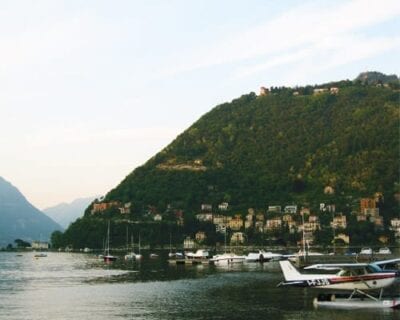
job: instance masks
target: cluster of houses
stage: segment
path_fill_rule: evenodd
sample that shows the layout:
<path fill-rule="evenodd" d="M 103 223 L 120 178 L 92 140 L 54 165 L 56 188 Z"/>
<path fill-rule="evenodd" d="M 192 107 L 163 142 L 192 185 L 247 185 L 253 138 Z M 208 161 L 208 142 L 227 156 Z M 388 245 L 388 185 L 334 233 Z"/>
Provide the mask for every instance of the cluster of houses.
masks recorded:
<path fill-rule="evenodd" d="M 250 229 L 257 233 L 263 233 L 268 235 L 272 235 L 276 232 L 288 232 L 292 234 L 301 233 L 301 238 L 312 244 L 314 240 L 315 232 L 326 226 L 321 226 L 320 218 L 322 214 L 329 214 L 330 226 L 334 231 L 334 236 L 335 240 L 339 239 L 348 244 L 350 242 L 350 238 L 346 231 L 348 220 L 346 215 L 336 211 L 335 204 L 330 204 L 320 203 L 319 209 L 319 213 L 312 213 L 309 207 L 302 207 L 300 208 L 296 205 L 287 205 L 283 207 L 279 205 L 272 205 L 268 206 L 266 212 L 257 212 L 254 209 L 250 208 L 245 216 L 239 213 L 233 215 L 229 213 L 229 204 L 226 202 L 222 202 L 214 209 L 212 204 L 201 204 L 200 213 L 196 214 L 197 221 L 213 224 L 217 233 L 225 234 L 229 234 L 228 242 L 241 244 L 246 242 L 246 232 Z M 377 229 L 383 229 L 384 225 L 384 220 L 379 211 L 379 203 L 384 200 L 382 193 L 377 193 L 371 198 L 361 198 L 359 204 L 359 209 L 352 213 L 358 222 L 363 221 L 368 221 L 374 224 Z M 132 202 L 124 203 L 116 201 L 109 202 L 100 202 L 94 203 L 91 213 L 96 214 L 101 213 L 110 208 L 117 208 L 121 214 L 131 214 Z M 199 230 L 195 235 L 194 239 L 188 238 L 186 240 L 188 249 L 195 242 L 200 243 L 204 242 L 208 236 L 203 230 Z M 147 214 L 153 222 L 162 222 L 166 215 L 158 213 L 156 208 L 149 206 Z M 184 217 L 183 210 L 177 210 L 170 207 L 168 209 L 173 215 L 174 219 L 178 225 L 184 226 Z M 395 218 L 390 221 L 390 227 L 394 232 L 396 237 L 400 237 L 400 218 Z M 388 240 L 383 238 L 380 241 L 384 242 Z"/>
<path fill-rule="evenodd" d="M 337 87 L 332 87 L 328 88 L 314 88 L 313 91 L 313 95 L 318 95 L 323 93 L 327 93 L 334 94 L 334 95 L 339 93 L 339 88 Z M 261 88 L 260 86 L 259 96 L 266 96 L 270 94 L 270 90 L 267 88 L 262 86 Z M 300 95 L 300 92 L 298 91 L 293 91 L 293 95 L 296 96 Z"/>
<path fill-rule="evenodd" d="M 314 238 L 313 236 L 314 232 L 321 229 L 321 226 L 318 215 L 311 214 L 310 209 L 304 207 L 299 210 L 297 205 L 288 205 L 282 208 L 280 205 L 268 206 L 266 214 L 260 212 L 256 213 L 254 209 L 250 208 L 245 218 L 240 214 L 229 216 L 221 214 L 214 214 L 210 212 L 203 212 L 196 215 L 198 221 L 211 223 L 215 225 L 216 232 L 224 233 L 228 230 L 232 231 L 230 241 L 237 243 L 244 243 L 246 238 L 245 234 L 246 230 L 253 228 L 256 232 L 269 234 L 275 231 L 280 231 L 286 228 L 291 234 L 300 232 L 304 234 L 305 240 L 312 242 Z M 346 216 L 339 214 L 334 216 L 332 224 L 335 228 L 346 229 Z M 321 204 L 321 210 L 334 213 L 335 208 L 334 205 L 329 205 Z M 205 239 L 202 231 L 199 231 L 196 235 L 196 241 L 204 241 Z M 206 208 L 211 211 L 211 205 L 202 205 L 202 211 Z M 348 236 L 338 235 L 348 241 Z"/>
<path fill-rule="evenodd" d="M 122 204 L 121 202 L 117 201 L 111 201 L 109 202 L 97 202 L 93 203 L 93 206 L 91 212 L 92 215 L 99 213 L 103 213 L 103 212 L 112 208 L 118 208 L 121 214 L 130 214 L 131 212 L 131 202 L 129 202 Z"/>
<path fill-rule="evenodd" d="M 253 228 L 256 232 L 273 234 L 276 231 L 286 230 L 290 233 L 301 233 L 303 239 L 309 243 L 313 243 L 315 231 L 321 230 L 320 214 L 330 214 L 330 226 L 334 231 L 334 239 L 342 241 L 347 244 L 350 242 L 350 236 L 345 232 L 348 224 L 347 216 L 342 213 L 336 211 L 336 205 L 321 203 L 318 214 L 313 214 L 308 207 L 303 207 L 299 209 L 297 205 L 289 205 L 282 207 L 279 205 L 268 206 L 266 214 L 260 212 L 256 213 L 254 209 L 248 209 L 247 215 L 243 217 L 240 213 L 233 216 L 225 215 L 220 213 L 216 214 L 212 214 L 212 206 L 204 203 L 201 207 L 202 212 L 196 215 L 197 220 L 203 222 L 208 222 L 214 224 L 216 232 L 225 233 L 230 229 L 230 242 L 239 243 L 244 243 L 246 240 L 246 230 Z M 376 229 L 383 229 L 384 225 L 383 217 L 380 214 L 378 204 L 383 198 L 382 193 L 376 193 L 373 198 L 364 198 L 360 199 L 359 207 L 360 209 L 354 212 L 357 221 L 368 221 L 374 224 Z M 390 221 L 390 227 L 394 232 L 396 237 L 400 238 L 400 218 L 395 218 Z M 202 231 L 198 231 L 195 236 L 195 241 L 200 243 L 205 240 L 206 234 Z M 384 243 L 389 239 L 383 235 L 379 240 Z M 227 209 L 227 204 L 223 207 Z"/>

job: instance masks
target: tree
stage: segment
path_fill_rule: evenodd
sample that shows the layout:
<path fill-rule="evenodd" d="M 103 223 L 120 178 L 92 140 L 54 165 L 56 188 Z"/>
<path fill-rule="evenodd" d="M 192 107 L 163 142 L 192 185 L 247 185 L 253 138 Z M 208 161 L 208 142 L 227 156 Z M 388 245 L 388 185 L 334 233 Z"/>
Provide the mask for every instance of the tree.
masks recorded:
<path fill-rule="evenodd" d="M 30 247 L 31 245 L 30 243 L 25 241 L 21 239 L 17 239 L 15 240 L 14 241 L 14 242 L 17 246 L 19 248 L 23 248 Z"/>
<path fill-rule="evenodd" d="M 51 235 L 51 241 L 52 247 L 57 249 L 64 246 L 63 237 L 63 233 L 60 231 L 54 231 Z"/>

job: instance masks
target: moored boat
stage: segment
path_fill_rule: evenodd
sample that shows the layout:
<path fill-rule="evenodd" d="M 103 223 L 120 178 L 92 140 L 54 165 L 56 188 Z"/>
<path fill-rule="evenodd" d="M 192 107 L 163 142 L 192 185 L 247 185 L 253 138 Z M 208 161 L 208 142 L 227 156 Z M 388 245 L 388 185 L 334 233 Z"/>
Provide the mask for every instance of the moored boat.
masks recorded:
<path fill-rule="evenodd" d="M 259 250 L 256 252 L 250 252 L 245 258 L 246 262 L 259 262 L 276 261 L 281 260 L 283 257 L 283 255 L 281 254 L 271 252 L 267 252 L 263 250 Z"/>
<path fill-rule="evenodd" d="M 114 256 L 110 254 L 110 222 L 108 222 L 108 227 L 106 243 L 106 253 L 103 257 L 103 261 L 106 262 L 112 262 L 117 260 L 117 257 Z"/>
<path fill-rule="evenodd" d="M 213 258 L 209 261 L 215 265 L 229 265 L 238 263 L 242 263 L 245 261 L 246 257 L 247 256 L 240 256 L 233 253 L 224 253 L 222 254 L 216 255 L 212 257 Z"/>
<path fill-rule="evenodd" d="M 189 252 L 185 254 L 185 258 L 187 259 L 200 260 L 204 260 L 209 258 L 209 252 L 206 250 L 202 249 L 198 249 L 197 251 L 193 253 L 194 252 Z"/>

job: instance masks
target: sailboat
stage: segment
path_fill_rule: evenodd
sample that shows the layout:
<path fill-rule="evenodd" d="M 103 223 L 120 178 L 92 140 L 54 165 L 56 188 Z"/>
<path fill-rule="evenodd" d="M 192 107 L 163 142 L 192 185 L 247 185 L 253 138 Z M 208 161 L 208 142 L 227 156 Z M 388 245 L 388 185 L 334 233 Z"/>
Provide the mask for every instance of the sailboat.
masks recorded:
<path fill-rule="evenodd" d="M 138 249 L 138 254 L 135 254 L 135 259 L 138 260 L 142 259 L 141 250 L 141 241 L 140 232 L 139 234 Z"/>
<path fill-rule="evenodd" d="M 233 253 L 227 253 L 226 250 L 226 232 L 228 231 L 225 231 L 225 252 L 222 254 L 214 255 L 211 260 L 209 261 L 215 265 L 219 266 L 223 266 L 230 265 L 236 263 L 241 263 L 245 261 L 246 256 L 240 256 Z"/>
<path fill-rule="evenodd" d="M 170 238 L 169 249 L 168 258 L 171 259 L 175 258 L 178 259 L 182 259 L 186 256 L 181 252 L 176 252 L 176 249 L 175 252 L 172 252 L 172 235 L 170 232 Z"/>
<path fill-rule="evenodd" d="M 108 227 L 106 243 L 106 251 L 104 256 L 103 257 L 104 262 L 112 262 L 117 260 L 117 257 L 114 256 L 110 254 L 110 220 L 108 223 Z"/>
<path fill-rule="evenodd" d="M 125 260 L 134 260 L 136 257 L 136 253 L 135 255 L 134 249 L 133 234 L 131 237 L 131 252 L 129 252 L 124 256 Z"/>
<path fill-rule="evenodd" d="M 170 236 L 169 234 L 170 238 L 169 249 L 169 252 L 168 257 L 171 258 L 175 257 L 176 255 L 176 253 L 173 253 L 172 250 L 172 236 L 170 232 Z"/>

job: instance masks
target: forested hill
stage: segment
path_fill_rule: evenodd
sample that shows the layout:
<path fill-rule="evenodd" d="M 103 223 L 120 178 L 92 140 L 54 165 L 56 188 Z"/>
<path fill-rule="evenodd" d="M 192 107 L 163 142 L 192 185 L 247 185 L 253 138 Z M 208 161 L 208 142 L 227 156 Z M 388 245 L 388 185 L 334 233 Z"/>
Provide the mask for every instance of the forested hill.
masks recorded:
<path fill-rule="evenodd" d="M 216 107 L 202 117 L 174 140 L 171 144 L 129 175 L 114 189 L 108 193 L 104 201 L 118 200 L 124 203 L 131 202 L 134 213 L 139 214 L 151 207 L 162 214 L 168 206 L 183 209 L 186 214 L 199 212 L 201 204 L 211 204 L 215 206 L 223 202 L 228 202 L 233 211 L 254 208 L 265 209 L 267 205 L 296 203 L 317 206 L 329 197 L 329 201 L 348 207 L 352 199 L 371 196 L 376 192 L 383 192 L 387 205 L 395 209 L 394 195 L 399 189 L 399 86 L 397 77 L 388 84 L 374 81 L 345 81 L 298 88 L 270 88 L 263 97 L 250 93 Z M 322 88 L 328 91 L 316 93 L 314 89 Z M 399 214 L 390 210 L 385 214 Z M 92 207 L 88 207 L 87 216 Z"/>

